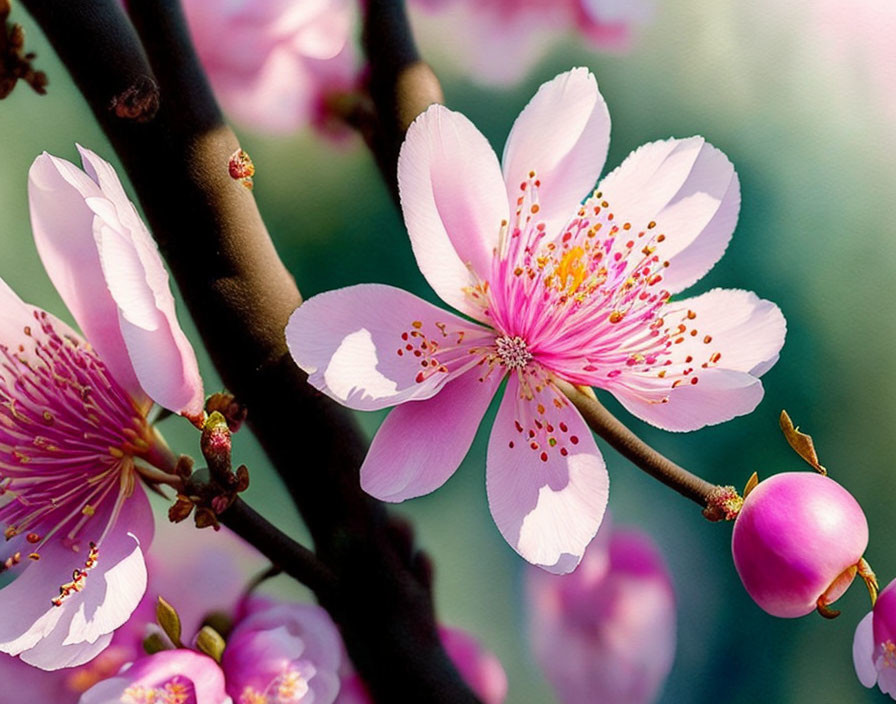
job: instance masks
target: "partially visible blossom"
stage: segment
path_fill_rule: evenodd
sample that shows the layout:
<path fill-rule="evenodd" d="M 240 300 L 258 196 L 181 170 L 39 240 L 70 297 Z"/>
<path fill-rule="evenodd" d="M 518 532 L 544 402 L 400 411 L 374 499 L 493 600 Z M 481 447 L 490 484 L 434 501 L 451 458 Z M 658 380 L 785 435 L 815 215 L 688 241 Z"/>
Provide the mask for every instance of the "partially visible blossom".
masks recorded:
<path fill-rule="evenodd" d="M 142 474 L 156 481 L 175 471 L 175 458 L 145 417 L 154 401 L 188 416 L 202 410 L 202 388 L 192 348 L 178 325 L 166 273 L 153 242 L 123 190 L 112 167 L 89 150 L 80 149 L 86 173 L 66 161 L 44 154 L 35 161 L 29 176 L 29 197 L 35 238 L 41 258 L 58 291 L 91 342 L 54 317 L 23 302 L 0 280 L 0 518 L 7 541 L 0 546 L 0 570 L 12 570 L 17 577 L 0 591 L 0 650 L 46 670 L 74 666 L 90 660 L 110 643 L 113 631 L 126 621 L 144 594 L 147 579 L 144 556 L 153 535 L 152 513 L 140 480 Z"/>
<path fill-rule="evenodd" d="M 380 428 L 360 471 L 362 488 L 379 499 L 396 502 L 428 493 L 441 486 L 460 464 L 502 379 L 508 381 L 489 442 L 486 472 L 489 505 L 497 526 L 511 546 L 527 560 L 557 574 L 573 570 L 600 525 L 608 497 L 608 473 L 589 428 L 555 381 L 605 388 L 636 416 L 670 431 L 692 430 L 752 411 L 763 397 L 760 376 L 775 363 L 785 337 L 785 321 L 777 306 L 747 291 L 718 289 L 690 298 L 670 298 L 702 277 L 723 254 L 735 226 L 740 203 L 739 182 L 727 157 L 700 138 L 666 140 L 643 145 L 605 178 L 583 204 L 601 170 L 609 143 L 609 116 L 592 74 L 580 67 L 544 84 L 514 123 L 500 163 L 483 135 L 461 114 L 434 104 L 411 125 L 399 156 L 398 180 L 404 217 L 419 268 L 440 297 L 476 322 L 460 318 L 399 289 L 382 285 L 359 285 L 314 296 L 294 313 L 285 332 L 292 355 L 316 388 L 349 407 L 369 411 L 397 405 Z"/>
<path fill-rule="evenodd" d="M 604 51 L 617 51 L 625 49 L 630 45 L 633 30 L 650 16 L 653 4 L 648 0 L 417 0 L 411 3 L 421 9 L 413 17 L 425 45 L 443 46 L 456 66 L 478 83 L 504 85 L 518 82 L 557 44 L 574 34 L 580 35 L 591 47 Z"/>
<path fill-rule="evenodd" d="M 853 645 L 853 658 L 857 676 L 863 685 L 870 688 L 877 684 L 882 692 L 896 701 L 896 579 L 880 592 L 872 611 L 863 618 L 856 629 Z"/>
<path fill-rule="evenodd" d="M 275 604 L 266 608 L 249 610 L 249 615 L 238 623 L 229 637 L 222 661 L 222 667 L 226 675 L 228 693 L 240 704 L 296 704 L 307 701 L 316 704 L 333 704 L 339 690 L 339 671 L 343 656 L 343 649 L 337 629 L 324 609 L 311 604 Z"/>
<path fill-rule="evenodd" d="M 232 704 L 232 700 L 225 692 L 223 673 L 217 663 L 209 657 L 189 650 L 169 650 L 141 658 L 115 676 L 98 683 L 83 694 L 77 704 Z"/>
<path fill-rule="evenodd" d="M 791 618 L 806 615 L 820 606 L 825 607 L 841 596 L 853 580 L 868 543 L 868 525 L 860 505 L 843 487 L 829 477 L 813 472 L 787 472 L 774 475 L 760 482 L 746 497 L 734 525 L 732 540 L 732 551 L 736 569 L 748 593 L 761 608 L 773 616 Z"/>
<path fill-rule="evenodd" d="M 475 695 L 485 704 L 501 704 L 506 700 L 508 683 L 503 667 L 495 655 L 482 647 L 471 635 L 459 629 L 441 626 L 438 631 L 447 655 L 453 662 L 462 678 L 469 686 Z M 339 693 L 335 704 L 373 704 L 373 700 L 369 694 L 360 676 L 349 668 L 343 675 Z"/>
<path fill-rule="evenodd" d="M 353 89 L 357 62 L 350 42 L 354 9 L 351 0 L 235 0 L 223 3 L 218 0 L 185 0 L 184 8 L 195 47 L 213 88 L 225 111 L 245 127 L 273 133 L 288 133 L 310 124 L 326 127 L 330 114 L 330 103 L 338 94 Z"/>
<path fill-rule="evenodd" d="M 590 704 L 594 702 L 612 702 L 616 704 L 648 704 L 655 701 L 671 668 L 676 648 L 675 600 L 667 568 L 655 545 L 646 534 L 632 530 L 618 530 L 605 521 L 576 571 L 569 575 L 557 576 L 532 568 L 527 571 L 527 596 L 530 639 L 535 658 L 562 704 Z"/>

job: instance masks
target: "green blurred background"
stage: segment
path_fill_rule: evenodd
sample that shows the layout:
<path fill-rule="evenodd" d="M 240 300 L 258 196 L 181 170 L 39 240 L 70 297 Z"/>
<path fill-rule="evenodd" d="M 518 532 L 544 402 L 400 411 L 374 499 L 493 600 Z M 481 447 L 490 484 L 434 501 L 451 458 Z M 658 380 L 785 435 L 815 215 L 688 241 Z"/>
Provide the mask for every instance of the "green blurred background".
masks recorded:
<path fill-rule="evenodd" d="M 780 361 L 764 378 L 766 397 L 753 415 L 690 434 L 667 434 L 631 419 L 608 396 L 603 399 L 655 447 L 712 482 L 742 486 L 754 469 L 762 477 L 784 470 L 808 469 L 789 449 L 776 427 L 781 408 L 814 437 L 822 461 L 865 507 L 872 533 L 867 556 L 884 586 L 896 572 L 892 538 L 896 473 L 892 464 L 896 382 L 890 365 L 896 345 L 896 318 L 885 303 L 895 293 L 896 223 L 890 220 L 896 180 L 891 156 L 896 138 L 896 81 L 886 65 L 869 62 L 860 33 L 818 21 L 819 3 L 741 3 L 730 0 L 667 1 L 659 6 L 626 55 L 597 55 L 571 38 L 555 48 L 522 85 L 506 90 L 479 88 L 451 71 L 449 50 L 433 48 L 433 64 L 442 75 L 448 104 L 468 115 L 500 151 L 511 122 L 539 84 L 573 65 L 588 65 L 596 74 L 614 121 L 608 168 L 644 141 L 701 134 L 731 158 L 741 178 L 743 202 L 739 225 L 724 258 L 692 292 L 716 286 L 747 288 L 781 305 L 790 329 Z M 678 652 L 661 702 L 858 702 L 884 699 L 859 685 L 850 660 L 853 629 L 869 607 L 865 588 L 856 584 L 839 603 L 844 615 L 832 623 L 814 615 L 798 620 L 777 620 L 760 611 L 744 593 L 729 557 L 730 525 L 707 523 L 694 507 L 604 447 L 612 483 L 610 504 L 616 523 L 637 525 L 654 537 L 668 559 L 679 601 Z M 305 295 L 358 282 L 388 282 L 434 300 L 414 262 L 404 228 L 368 154 L 357 140 L 336 148 L 307 134 L 277 140 L 247 133 L 241 137 L 257 168 L 255 195 L 279 249 Z M 521 581 L 525 565 L 503 540 L 490 519 L 483 487 L 488 418 L 465 463 L 442 490 L 396 508 L 415 522 L 421 543 L 436 559 L 440 620 L 472 631 L 502 659 L 510 679 L 509 703 L 550 702 L 550 691 L 527 651 Z M 43 271 L 32 242 L 27 214 L 26 179 L 29 163 L 43 150 L 74 160 L 76 140 L 115 162 L 111 149 L 31 19 L 18 8 L 13 19 L 23 23 L 51 81 L 47 97 L 37 97 L 22 85 L 0 107 L 0 214 L 0 275 L 24 298 L 70 320 Z M 249 502 L 300 536 L 304 533 L 284 493 L 247 432 L 236 437 L 237 457 L 253 470 Z M 178 450 L 198 454 L 193 433 L 168 420 L 164 431 Z M 367 413 L 360 420 L 371 434 L 384 415 Z M 215 373 L 203 355 L 206 389 L 216 389 Z"/>

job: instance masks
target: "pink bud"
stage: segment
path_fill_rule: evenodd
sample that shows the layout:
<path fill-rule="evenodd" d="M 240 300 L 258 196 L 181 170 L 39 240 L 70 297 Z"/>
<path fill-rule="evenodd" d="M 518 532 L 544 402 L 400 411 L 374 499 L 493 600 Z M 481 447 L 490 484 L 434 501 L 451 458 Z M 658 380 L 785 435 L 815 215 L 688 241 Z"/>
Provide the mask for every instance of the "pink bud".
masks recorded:
<path fill-rule="evenodd" d="M 868 525 L 862 509 L 852 495 L 828 476 L 807 472 L 789 472 L 775 475 L 761 482 L 747 496 L 734 526 L 732 548 L 735 566 L 748 593 L 760 607 L 771 615 L 788 618 L 803 616 L 818 608 L 822 610 L 842 595 L 855 575 L 868 542 Z"/>
<path fill-rule="evenodd" d="M 857 675 L 864 686 L 872 688 L 877 683 L 882 692 L 896 699 L 896 579 L 880 593 L 872 611 L 860 622 L 855 634 L 853 646 L 853 657 Z"/>

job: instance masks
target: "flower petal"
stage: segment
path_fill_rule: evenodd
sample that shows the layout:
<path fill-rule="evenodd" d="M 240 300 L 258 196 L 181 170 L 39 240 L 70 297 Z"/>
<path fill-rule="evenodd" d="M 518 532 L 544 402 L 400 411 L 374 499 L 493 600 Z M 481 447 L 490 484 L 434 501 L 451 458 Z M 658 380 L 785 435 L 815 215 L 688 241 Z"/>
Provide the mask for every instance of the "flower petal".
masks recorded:
<path fill-rule="evenodd" d="M 70 162 L 44 153 L 35 160 L 29 172 L 28 192 L 32 227 L 38 252 L 51 280 L 80 327 L 120 385 L 142 406 L 145 398 L 129 358 L 118 322 L 117 307 L 106 285 L 93 235 L 94 212 L 86 205 L 86 198 L 103 195 L 96 183 Z"/>
<path fill-rule="evenodd" d="M 583 199 L 591 193 L 602 170 L 608 149 L 610 133 L 610 116 L 593 74 L 585 68 L 580 67 L 564 73 L 543 84 L 516 120 L 507 140 L 502 159 L 509 203 L 515 203 L 520 194 L 520 184 L 526 182 L 530 172 L 534 171 L 539 181 L 539 217 L 545 220 L 549 234 L 557 232 L 568 219 L 574 215 Z"/>
<path fill-rule="evenodd" d="M 873 616 L 873 612 L 869 612 L 859 623 L 855 632 L 852 649 L 853 660 L 857 676 L 862 685 L 869 688 L 876 684 L 878 676 L 874 661 Z"/>
<path fill-rule="evenodd" d="M 699 370 L 699 384 L 684 383 L 672 389 L 669 379 L 660 379 L 653 375 L 624 374 L 616 378 L 613 384 L 607 387 L 624 407 L 635 416 L 657 427 L 672 431 L 690 431 L 709 425 L 720 423 L 753 411 L 762 399 L 764 391 L 760 380 L 747 373 L 724 369 Z"/>
<path fill-rule="evenodd" d="M 135 373 L 142 388 L 154 401 L 171 410 L 197 416 L 202 410 L 204 394 L 194 351 L 178 323 L 168 276 L 155 243 L 123 189 L 112 166 L 89 150 L 79 146 L 85 170 L 97 181 L 103 192 L 103 197 L 87 198 L 86 203 L 95 214 L 93 232 L 105 282 L 118 309 L 118 323 Z"/>
<path fill-rule="evenodd" d="M 202 654 L 188 650 L 167 650 L 140 659 L 114 677 L 99 682 L 82 695 L 79 704 L 113 704 L 131 699 L 125 695 L 130 688 L 148 690 L 147 702 L 153 695 L 163 697 L 165 685 L 173 681 L 179 683 L 189 694 L 189 701 L 198 704 L 231 704 L 232 700 L 226 694 L 224 686 L 224 675 L 214 660 Z"/>
<path fill-rule="evenodd" d="M 103 508 L 81 532 L 85 535 L 94 534 L 98 550 L 95 564 L 86 573 L 81 591 L 73 591 L 57 606 L 51 601 L 59 595 L 59 587 L 71 581 L 73 569 L 85 569 L 86 550 L 75 552 L 62 544 L 61 539 L 53 539 L 39 550 L 40 560 L 30 563 L 20 576 L 0 592 L 0 602 L 7 617 L 0 623 L 0 650 L 13 655 L 20 654 L 23 661 L 45 670 L 76 666 L 90 660 L 108 645 L 108 635 L 125 622 L 137 606 L 146 588 L 146 571 L 142 551 L 148 548 L 152 534 L 152 515 L 145 493 L 139 488 L 124 503 L 120 513 L 106 536 L 100 541 L 100 534 L 111 519 L 112 507 Z"/>
<path fill-rule="evenodd" d="M 675 351 L 674 362 L 691 356 L 698 373 L 704 362 L 715 367 L 745 372 L 757 377 L 765 373 L 777 360 L 786 336 L 786 321 L 777 305 L 749 291 L 730 289 L 714 289 L 698 296 L 672 302 L 666 306 L 663 315 L 667 325 L 678 318 L 687 323 L 689 329 L 682 343 L 673 346 Z"/>
<path fill-rule="evenodd" d="M 590 432 L 578 412 L 560 392 L 533 376 L 526 380 L 531 391 L 521 389 L 519 375 L 511 375 L 490 438 L 487 460 L 487 489 L 490 508 L 498 528 L 513 548 L 527 560 L 551 572 L 560 574 L 572 571 L 580 561 L 586 547 L 600 527 L 608 499 L 609 481 L 604 462 Z"/>
<path fill-rule="evenodd" d="M 286 328 L 287 343 L 296 363 L 309 374 L 309 383 L 344 405 L 360 410 L 376 410 L 411 400 L 427 399 L 437 393 L 447 381 L 475 361 L 468 352 L 476 342 L 493 339 L 493 333 L 460 318 L 398 288 L 376 284 L 366 284 L 331 291 L 312 297 L 294 312 Z"/>
<path fill-rule="evenodd" d="M 483 379 L 480 367 L 476 367 L 444 385 L 438 394 L 426 400 L 410 402 L 397 407 L 388 416 L 375 436 L 360 472 L 362 489 L 382 501 L 399 502 L 429 493 L 440 487 L 457 469 L 470 447 L 482 418 L 502 378 L 500 374 L 494 372 Z"/>
<path fill-rule="evenodd" d="M 508 203 L 497 157 L 486 139 L 467 118 L 440 105 L 432 105 L 411 124 L 400 152 L 398 162 L 398 181 L 402 210 L 418 265 L 432 287 L 445 302 L 474 317 L 482 317 L 481 310 L 470 302 L 462 289 L 475 283 L 474 273 L 481 280 L 486 280 L 490 273 L 494 250 L 497 245 L 502 224 L 509 216 Z"/>
<path fill-rule="evenodd" d="M 664 287 L 674 294 L 701 278 L 722 256 L 735 227 L 740 205 L 739 181 L 733 167 L 724 154 L 707 143 L 700 136 L 683 140 L 673 139 L 645 144 L 628 156 L 623 163 L 603 179 L 599 188 L 618 222 L 630 223 L 634 231 L 644 230 L 652 220 L 665 239 L 656 247 L 656 255 L 671 263 L 663 273 Z"/>

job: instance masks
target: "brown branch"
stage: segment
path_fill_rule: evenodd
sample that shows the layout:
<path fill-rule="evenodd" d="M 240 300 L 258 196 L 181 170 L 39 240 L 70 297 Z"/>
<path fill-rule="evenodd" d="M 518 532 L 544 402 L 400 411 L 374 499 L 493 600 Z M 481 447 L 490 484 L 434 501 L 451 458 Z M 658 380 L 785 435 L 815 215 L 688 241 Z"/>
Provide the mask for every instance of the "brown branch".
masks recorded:
<path fill-rule="evenodd" d="M 368 88 L 374 108 L 373 112 L 358 118 L 358 126 L 374 155 L 383 177 L 394 197 L 398 198 L 397 175 L 397 157 L 406 131 L 415 118 L 430 105 L 444 101 L 441 85 L 429 66 L 421 60 L 413 40 L 405 10 L 403 0 L 367 0 L 364 15 L 362 42 L 370 64 Z"/>
<path fill-rule="evenodd" d="M 289 315 L 302 302 L 296 284 L 279 259 L 249 191 L 228 176 L 228 159 L 239 147 L 235 136 L 224 124 L 187 37 L 183 19 L 176 0 L 128 0 L 133 27 L 115 0 L 23 0 L 70 72 L 123 163 L 155 235 L 225 384 L 249 408 L 250 425 L 286 484 L 313 537 L 317 555 L 336 576 L 336 587 L 319 590 L 317 596 L 339 625 L 351 657 L 377 701 L 476 702 L 439 645 L 426 565 L 396 535 L 383 508 L 360 491 L 357 472 L 366 448 L 351 416 L 310 387 L 287 353 L 283 331 Z"/>
<path fill-rule="evenodd" d="M 573 403 L 580 412 L 591 429 L 621 454 L 647 473 L 702 507 L 708 518 L 715 520 L 733 517 L 727 515 L 729 502 L 737 503 L 737 498 L 732 496 L 733 488 L 712 484 L 685 469 L 655 450 L 640 439 L 591 395 L 564 381 L 556 380 L 557 386 Z"/>
<path fill-rule="evenodd" d="M 218 517 L 221 523 L 255 547 L 272 562 L 277 572 L 284 572 L 317 593 L 331 591 L 336 588 L 336 576 L 312 551 L 290 538 L 260 515 L 240 498 L 236 498 L 232 505 Z"/>

